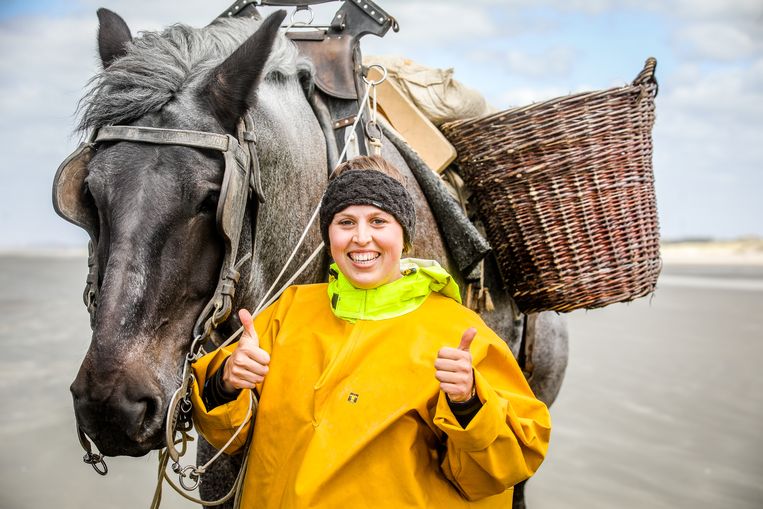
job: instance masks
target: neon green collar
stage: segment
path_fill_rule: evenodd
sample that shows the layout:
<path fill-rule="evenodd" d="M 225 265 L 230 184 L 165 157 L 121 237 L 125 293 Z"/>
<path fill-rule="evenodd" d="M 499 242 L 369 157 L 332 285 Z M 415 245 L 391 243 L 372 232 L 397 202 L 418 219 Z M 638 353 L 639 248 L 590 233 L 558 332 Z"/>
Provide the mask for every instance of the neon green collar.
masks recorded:
<path fill-rule="evenodd" d="M 328 289 L 328 294 L 333 312 L 339 318 L 352 322 L 359 320 L 382 320 L 406 314 L 418 308 L 426 299 L 432 291 L 438 292 L 461 303 L 458 285 L 450 275 L 435 261 L 409 258 L 401 260 L 400 267 L 402 277 L 394 281 L 373 289 L 359 289 L 354 287 L 339 270 L 335 262 L 331 265 Z"/>

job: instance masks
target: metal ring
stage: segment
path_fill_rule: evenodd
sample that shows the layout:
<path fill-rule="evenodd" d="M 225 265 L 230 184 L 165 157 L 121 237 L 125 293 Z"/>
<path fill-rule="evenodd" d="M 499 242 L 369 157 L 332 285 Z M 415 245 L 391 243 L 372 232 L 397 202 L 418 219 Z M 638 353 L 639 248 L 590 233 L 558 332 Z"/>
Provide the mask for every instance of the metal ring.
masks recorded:
<path fill-rule="evenodd" d="M 181 413 L 188 414 L 192 411 L 192 404 L 190 400 L 187 397 L 187 396 L 180 400 L 180 409 Z"/>
<path fill-rule="evenodd" d="M 296 25 L 300 26 L 304 26 L 311 25 L 314 20 L 314 13 L 312 8 L 308 5 L 309 6 L 301 6 L 296 8 L 292 13 L 290 17 L 290 21 L 289 28 Z M 308 21 L 295 21 L 295 15 L 300 11 L 308 11 L 310 17 Z"/>
<path fill-rule="evenodd" d="M 200 483 L 201 479 L 199 475 L 195 472 L 195 468 L 193 465 L 189 465 L 182 469 L 179 475 L 179 482 L 184 489 L 188 491 L 192 491 L 196 489 Z M 194 484 L 186 484 L 185 478 L 190 479 Z M 188 475 L 185 473 L 190 470 L 192 472 Z"/>
<path fill-rule="evenodd" d="M 209 334 L 203 334 L 195 337 L 192 342 L 189 350 L 186 355 L 186 359 L 188 363 L 193 363 L 196 359 L 196 355 L 203 345 L 206 338 Z M 205 324 L 205 331 L 208 324 L 208 320 Z M 185 373 L 186 366 L 184 366 L 184 375 Z M 211 327 L 210 330 L 211 333 Z"/>
<path fill-rule="evenodd" d="M 368 66 L 367 65 L 368 69 L 374 68 L 378 68 L 382 73 L 382 77 L 378 80 L 369 80 L 366 76 L 362 76 L 365 83 L 371 86 L 376 86 L 380 84 L 386 80 L 388 73 L 386 67 L 380 64 L 372 64 Z"/>
<path fill-rule="evenodd" d="M 88 464 L 90 464 L 97 473 L 103 476 L 107 475 L 108 471 L 108 467 L 105 463 L 103 456 L 99 454 L 95 454 L 88 452 L 83 457 L 83 461 Z"/>

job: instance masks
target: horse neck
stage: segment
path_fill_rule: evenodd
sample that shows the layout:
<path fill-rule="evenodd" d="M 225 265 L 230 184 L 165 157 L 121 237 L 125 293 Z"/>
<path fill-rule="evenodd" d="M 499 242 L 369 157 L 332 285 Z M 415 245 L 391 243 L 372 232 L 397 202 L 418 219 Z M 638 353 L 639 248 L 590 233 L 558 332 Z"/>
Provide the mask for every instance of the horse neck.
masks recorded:
<path fill-rule="evenodd" d="M 251 271 L 243 273 L 239 305 L 251 309 L 259 303 L 265 291 L 270 287 L 297 243 L 320 200 L 327 178 L 326 143 L 319 125 L 296 78 L 283 81 L 266 81 L 258 87 L 256 107 L 253 112 L 265 202 L 259 205 L 256 215 L 255 239 Z M 320 243 L 320 235 L 316 224 L 310 230 L 293 261 L 276 287 L 276 290 L 289 278 Z M 313 263 L 300 281 L 316 282 L 324 278 L 321 263 Z M 242 237 L 240 254 L 252 249 L 251 235 L 251 206 Z"/>

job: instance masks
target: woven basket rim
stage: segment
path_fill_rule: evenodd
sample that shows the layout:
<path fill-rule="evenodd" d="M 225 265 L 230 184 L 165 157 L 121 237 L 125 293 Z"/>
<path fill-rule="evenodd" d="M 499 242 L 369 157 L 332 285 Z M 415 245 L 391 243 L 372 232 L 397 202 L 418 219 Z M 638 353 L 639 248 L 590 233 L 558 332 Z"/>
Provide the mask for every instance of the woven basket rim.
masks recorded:
<path fill-rule="evenodd" d="M 483 124 L 487 124 L 496 120 L 500 120 L 510 115 L 547 108 L 553 106 L 584 100 L 598 99 L 604 96 L 640 91 L 647 87 L 656 96 L 658 88 L 654 74 L 656 66 L 656 60 L 650 56 L 646 61 L 643 69 L 632 83 L 617 87 L 601 90 L 579 92 L 532 103 L 528 105 L 505 109 L 494 113 L 490 113 L 482 116 L 457 120 L 443 124 L 440 129 L 447 130 L 458 128 L 462 129 Z"/>

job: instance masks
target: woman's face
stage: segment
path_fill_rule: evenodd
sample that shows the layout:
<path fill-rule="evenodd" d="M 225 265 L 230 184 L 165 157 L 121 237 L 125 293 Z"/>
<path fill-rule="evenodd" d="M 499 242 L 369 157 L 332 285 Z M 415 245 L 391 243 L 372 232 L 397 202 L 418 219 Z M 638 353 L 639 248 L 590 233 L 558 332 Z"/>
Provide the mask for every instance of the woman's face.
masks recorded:
<path fill-rule="evenodd" d="M 376 207 L 369 205 L 352 205 L 334 215 L 328 230 L 331 253 L 340 270 L 356 288 L 368 289 L 377 287 L 401 277 L 400 270 L 400 262 L 404 240 L 402 227 L 392 215 Z"/>

